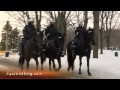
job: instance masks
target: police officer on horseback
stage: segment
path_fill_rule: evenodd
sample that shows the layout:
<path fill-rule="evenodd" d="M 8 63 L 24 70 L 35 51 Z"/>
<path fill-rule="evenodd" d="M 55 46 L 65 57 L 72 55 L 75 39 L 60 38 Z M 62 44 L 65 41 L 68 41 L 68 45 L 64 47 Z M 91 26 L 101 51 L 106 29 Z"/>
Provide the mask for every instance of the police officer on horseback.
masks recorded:
<path fill-rule="evenodd" d="M 53 21 L 55 20 L 51 21 L 49 26 L 48 26 L 46 30 L 45 28 L 45 35 L 46 35 L 48 40 L 50 40 L 54 39 L 58 32 L 54 25 L 55 22 Z"/>
<path fill-rule="evenodd" d="M 48 43 L 50 43 L 56 36 L 59 32 L 58 31 L 55 27 L 55 21 L 53 19 L 50 23 L 49 27 L 48 25 L 47 28 L 45 30 L 45 34 L 47 37 L 44 42 L 43 49 L 43 57 L 46 57 L 45 53 L 47 48 Z M 63 55 L 63 51 L 61 51 L 62 54 L 60 55 Z"/>
<path fill-rule="evenodd" d="M 83 24 L 80 24 L 75 31 L 75 39 L 78 39 L 83 38 L 84 34 L 85 34 L 85 30 L 83 26 L 81 25 Z"/>
<path fill-rule="evenodd" d="M 19 55 L 24 55 L 24 46 L 26 41 L 30 39 L 35 35 L 37 34 L 37 31 L 34 25 L 34 23 L 32 19 L 29 19 L 28 22 L 28 24 L 24 27 L 23 32 L 23 38 L 20 44 L 20 48 Z"/>
<path fill-rule="evenodd" d="M 75 37 L 72 43 L 71 49 L 72 48 L 76 48 L 78 42 L 82 37 L 82 40 L 85 33 L 85 30 L 82 24 L 78 24 L 80 25 L 76 28 L 75 33 Z"/>

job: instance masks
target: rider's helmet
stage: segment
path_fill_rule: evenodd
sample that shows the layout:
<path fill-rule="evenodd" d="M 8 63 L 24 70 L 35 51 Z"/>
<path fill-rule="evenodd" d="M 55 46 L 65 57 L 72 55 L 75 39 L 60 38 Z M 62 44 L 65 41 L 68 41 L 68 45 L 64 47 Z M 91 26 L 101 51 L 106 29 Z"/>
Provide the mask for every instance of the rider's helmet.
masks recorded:
<path fill-rule="evenodd" d="M 55 23 L 55 20 L 52 19 L 50 22 L 50 25 Z"/>
<path fill-rule="evenodd" d="M 27 22 L 28 24 L 31 23 L 33 24 L 34 22 L 34 20 L 30 18 Z"/>

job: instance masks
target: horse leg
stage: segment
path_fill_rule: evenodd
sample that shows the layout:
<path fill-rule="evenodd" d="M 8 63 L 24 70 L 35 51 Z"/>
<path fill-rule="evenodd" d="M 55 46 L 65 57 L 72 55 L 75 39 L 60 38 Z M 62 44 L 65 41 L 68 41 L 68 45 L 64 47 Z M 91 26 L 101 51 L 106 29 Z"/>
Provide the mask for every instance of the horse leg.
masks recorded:
<path fill-rule="evenodd" d="M 53 58 L 52 60 L 54 72 L 56 70 L 56 66 Z"/>
<path fill-rule="evenodd" d="M 68 58 L 67 57 L 68 61 L 68 66 L 67 70 L 69 73 L 70 67 L 70 60 L 69 56 L 67 56 Z"/>
<path fill-rule="evenodd" d="M 20 58 L 23 60 L 21 64 L 21 70 L 23 70 L 24 60 L 25 62 L 25 57 Z"/>
<path fill-rule="evenodd" d="M 91 76 L 91 74 L 89 68 L 89 62 L 90 56 L 87 56 L 87 71 L 89 76 Z"/>
<path fill-rule="evenodd" d="M 73 56 L 72 58 L 72 53 L 70 57 L 69 55 L 68 58 L 68 66 L 67 70 L 68 72 L 71 68 L 73 72 L 74 68 L 74 62 L 75 58 Z"/>
<path fill-rule="evenodd" d="M 43 62 L 44 62 L 42 57 L 41 60 L 41 71 L 43 71 Z"/>
<path fill-rule="evenodd" d="M 61 67 L 61 58 L 60 57 L 57 59 L 58 61 L 59 66 L 58 71 L 59 71 Z"/>
<path fill-rule="evenodd" d="M 21 68 L 21 70 L 23 70 L 22 59 L 21 55 L 19 58 L 19 65 Z"/>
<path fill-rule="evenodd" d="M 29 69 L 29 64 L 30 58 L 27 58 L 26 61 L 26 65 L 28 71 Z"/>
<path fill-rule="evenodd" d="M 80 63 L 79 66 L 80 64 L 79 70 L 79 74 L 82 74 L 81 71 L 82 59 L 82 58 L 83 57 L 79 56 Z"/>
<path fill-rule="evenodd" d="M 75 57 L 72 57 L 71 61 L 71 65 L 72 67 L 71 68 L 73 73 L 74 69 L 74 63 L 76 56 L 74 56 Z"/>
<path fill-rule="evenodd" d="M 50 71 L 52 71 L 51 66 L 51 59 L 49 57 L 49 67 Z"/>
<path fill-rule="evenodd" d="M 19 65 L 21 68 L 21 70 L 23 70 L 24 60 L 25 62 L 25 57 L 20 56 L 19 61 Z"/>
<path fill-rule="evenodd" d="M 72 73 L 74 70 L 74 61 L 72 64 L 71 70 L 72 68 Z"/>
<path fill-rule="evenodd" d="M 67 70 L 69 73 L 70 67 L 69 63 L 68 66 Z"/>
<path fill-rule="evenodd" d="M 73 73 L 74 71 L 74 61 L 73 59 L 72 67 L 71 68 Z"/>
<path fill-rule="evenodd" d="M 38 70 L 38 66 L 39 64 L 37 56 L 35 59 L 34 57 L 36 64 L 36 70 Z"/>

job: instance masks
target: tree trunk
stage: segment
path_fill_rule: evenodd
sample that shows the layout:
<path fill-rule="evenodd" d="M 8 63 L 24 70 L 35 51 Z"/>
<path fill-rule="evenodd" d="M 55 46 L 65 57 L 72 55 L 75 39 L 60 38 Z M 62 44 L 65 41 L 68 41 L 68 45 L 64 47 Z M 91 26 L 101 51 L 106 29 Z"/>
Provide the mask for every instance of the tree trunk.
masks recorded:
<path fill-rule="evenodd" d="M 40 28 L 39 26 L 41 32 L 41 25 L 42 15 L 42 11 L 39 11 L 40 15 L 39 16 L 40 19 L 39 20 Z"/>
<path fill-rule="evenodd" d="M 96 43 L 93 49 L 93 58 L 98 58 L 98 37 L 99 33 L 98 35 L 99 31 L 98 33 L 99 29 L 99 11 L 93 11 L 94 23 L 94 27 L 95 39 L 95 43 Z"/>
<path fill-rule="evenodd" d="M 103 54 L 103 29 L 101 29 L 100 32 L 100 54 Z"/>
<path fill-rule="evenodd" d="M 107 35 L 106 42 L 107 46 L 107 50 L 111 49 L 110 48 L 110 35 Z"/>
<path fill-rule="evenodd" d="M 66 47 L 67 43 L 66 38 L 66 22 L 65 17 L 62 12 L 60 13 L 59 11 L 57 19 L 56 18 L 57 23 L 56 21 L 57 30 L 64 35 L 65 40 L 64 43 L 64 53 L 66 56 Z"/>
<path fill-rule="evenodd" d="M 105 27 L 104 20 L 105 16 L 105 12 L 103 11 L 101 11 L 101 18 L 102 22 L 101 23 L 100 36 L 100 54 L 103 54 L 103 31 Z"/>
<path fill-rule="evenodd" d="M 84 14 L 85 17 L 84 22 L 84 28 L 87 29 L 88 19 L 88 11 L 85 11 Z"/>

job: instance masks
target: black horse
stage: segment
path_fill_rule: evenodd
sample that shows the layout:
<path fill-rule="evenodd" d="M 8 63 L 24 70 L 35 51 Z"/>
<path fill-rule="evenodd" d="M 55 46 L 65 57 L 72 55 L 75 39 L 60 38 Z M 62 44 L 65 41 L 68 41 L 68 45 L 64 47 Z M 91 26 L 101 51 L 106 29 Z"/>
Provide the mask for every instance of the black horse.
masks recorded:
<path fill-rule="evenodd" d="M 23 55 L 20 56 L 19 61 L 19 65 L 21 66 L 21 70 L 23 70 L 23 66 L 26 59 L 26 61 L 27 71 L 29 68 L 29 62 L 31 58 L 35 58 L 34 59 L 36 63 L 36 70 L 38 70 L 38 64 L 39 66 L 38 57 L 40 57 L 41 56 L 42 50 L 43 34 L 41 31 L 39 34 L 33 36 L 30 40 L 26 41 L 24 48 L 24 55 L 25 53 L 24 57 Z"/>
<path fill-rule="evenodd" d="M 54 39 L 48 41 L 47 46 L 46 54 L 46 58 L 41 57 L 41 70 L 43 70 L 43 64 L 47 57 L 48 59 L 49 57 L 49 66 L 50 72 L 52 70 L 51 65 L 51 60 L 53 64 L 53 68 L 55 71 L 59 71 L 61 67 L 61 52 L 59 52 L 63 50 L 64 42 L 64 35 L 60 33 L 58 33 Z M 59 66 L 58 70 L 57 68 L 56 70 L 55 59 L 57 59 Z"/>
<path fill-rule="evenodd" d="M 73 42 L 74 41 L 69 42 L 67 45 L 67 55 L 68 63 L 68 67 L 67 71 L 69 71 L 71 67 L 72 71 L 74 70 L 74 60 L 76 59 L 76 55 L 80 55 L 79 56 L 80 61 L 79 74 L 81 74 L 81 69 L 82 61 L 81 61 L 83 56 L 86 56 L 87 58 L 87 71 L 89 76 L 91 76 L 91 74 L 89 68 L 89 62 L 91 51 L 91 45 L 89 44 L 95 45 L 94 36 L 94 30 L 89 28 L 89 30 L 85 30 L 85 31 L 84 35 L 80 34 L 80 38 L 77 42 L 77 44 L 75 48 L 71 48 L 71 46 Z"/>

